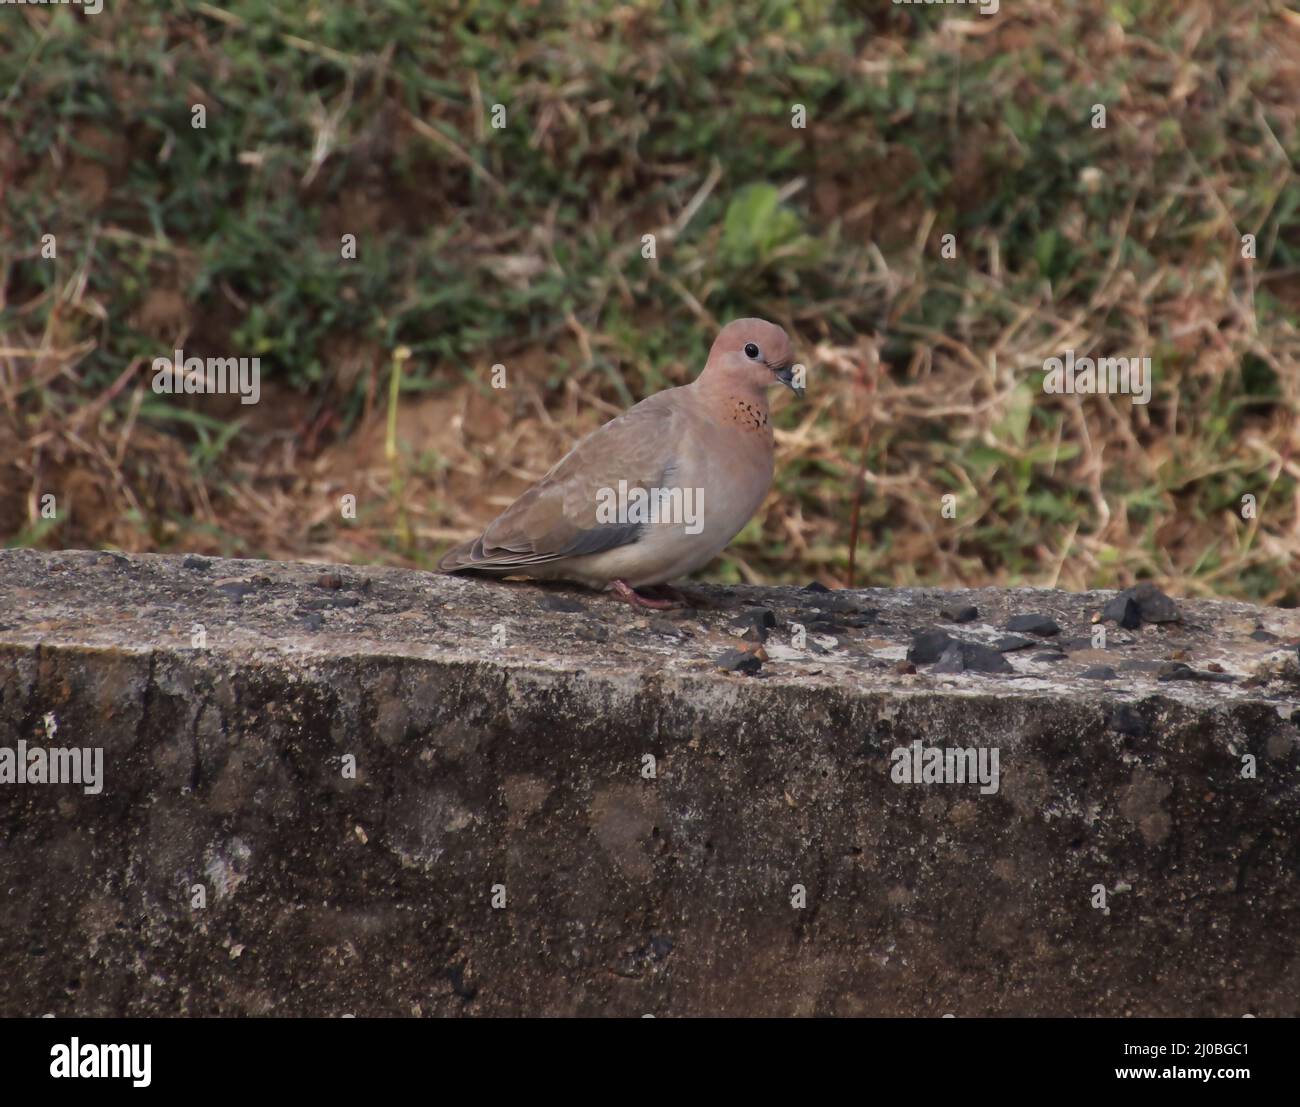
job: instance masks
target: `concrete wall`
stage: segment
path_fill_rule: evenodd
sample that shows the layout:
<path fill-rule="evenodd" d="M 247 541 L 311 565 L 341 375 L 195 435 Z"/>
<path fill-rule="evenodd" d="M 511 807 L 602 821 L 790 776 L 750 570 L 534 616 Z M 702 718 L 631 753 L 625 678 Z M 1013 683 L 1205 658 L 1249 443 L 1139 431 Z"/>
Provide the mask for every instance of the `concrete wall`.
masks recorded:
<path fill-rule="evenodd" d="M 1178 601 L 1175 620 L 1108 629 L 1104 648 L 1091 638 L 1108 594 L 698 588 L 709 607 L 650 616 L 595 594 L 382 570 L 148 556 L 0 551 L 0 749 L 101 749 L 100 791 L 75 783 L 0 783 L 0 1015 L 449 1015 L 453 1014 L 1300 1015 L 1299 615 L 1229 603 Z M 899 782 L 915 743 L 997 752 L 998 784 Z M 1010 672 L 982 672 L 978 649 L 927 652 L 914 636 L 934 626 L 1004 657 Z M 754 675 L 717 667 L 745 630 L 767 640 Z M 1017 613 L 1049 616 L 1060 629 L 1011 650 L 1005 623 Z M 968 604 L 979 614 L 960 625 L 942 617 Z"/>

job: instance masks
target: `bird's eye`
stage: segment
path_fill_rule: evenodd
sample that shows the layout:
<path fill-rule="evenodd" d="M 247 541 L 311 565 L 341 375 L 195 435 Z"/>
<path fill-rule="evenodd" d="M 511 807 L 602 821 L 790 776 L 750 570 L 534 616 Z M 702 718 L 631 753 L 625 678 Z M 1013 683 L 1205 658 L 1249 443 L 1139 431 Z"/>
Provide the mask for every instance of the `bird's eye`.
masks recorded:
<path fill-rule="evenodd" d="M 753 343 L 747 343 L 744 348 L 744 352 L 746 356 L 752 359 L 757 359 L 760 355 L 760 351 L 757 345 Z"/>

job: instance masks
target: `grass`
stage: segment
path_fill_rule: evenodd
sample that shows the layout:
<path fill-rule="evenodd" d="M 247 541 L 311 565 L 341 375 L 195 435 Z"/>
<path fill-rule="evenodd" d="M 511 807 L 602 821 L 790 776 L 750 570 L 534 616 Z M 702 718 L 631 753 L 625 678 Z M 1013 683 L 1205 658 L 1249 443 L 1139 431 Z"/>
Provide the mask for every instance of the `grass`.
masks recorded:
<path fill-rule="evenodd" d="M 778 482 L 764 510 L 709 573 L 715 580 L 847 580 L 852 507 L 859 496 L 858 583 L 1007 583 L 1113 587 L 1149 576 L 1185 592 L 1300 603 L 1300 188 L 1300 17 L 1283 4 L 1016 1 L 990 19 L 967 9 L 787 1 L 728 6 L 631 2 L 433 4 L 410 0 L 188 3 L 152 0 L 85 17 L 70 9 L 6 8 L 0 19 L 0 187 L 0 537 L 17 544 L 172 550 L 429 565 L 544 471 L 581 434 L 645 394 L 692 378 L 720 321 L 761 314 L 790 328 L 809 368 L 808 400 L 778 409 Z M 177 347 L 197 356 L 259 356 L 262 403 L 154 396 L 148 366 Z M 1043 361 L 1065 353 L 1150 356 L 1156 369 L 1152 402 L 1043 394 Z M 50 490 L 61 505 L 56 521 L 40 519 L 39 496 Z M 42 235 L 53 233 L 58 258 L 41 257 Z M 345 494 L 358 500 L 354 521 L 337 509 Z M 508 388 L 492 388 L 492 365 L 504 366 Z"/>

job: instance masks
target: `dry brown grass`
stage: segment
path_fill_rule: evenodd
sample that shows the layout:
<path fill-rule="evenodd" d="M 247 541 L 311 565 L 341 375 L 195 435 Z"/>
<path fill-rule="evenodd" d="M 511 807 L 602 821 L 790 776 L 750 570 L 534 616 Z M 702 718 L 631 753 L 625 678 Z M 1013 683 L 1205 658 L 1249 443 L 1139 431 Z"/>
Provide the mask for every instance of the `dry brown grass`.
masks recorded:
<path fill-rule="evenodd" d="M 510 104 L 529 129 L 507 153 L 483 124 L 483 73 L 451 67 L 418 86 L 420 47 L 344 48 L 318 21 L 276 60 L 286 81 L 313 65 L 348 71 L 338 93 L 288 92 L 284 109 L 305 121 L 301 149 L 270 139 L 243 152 L 248 167 L 286 164 L 284 184 L 333 230 L 355 225 L 418 253 L 426 224 L 446 265 L 432 277 L 396 268 L 396 301 L 344 283 L 336 298 L 377 323 L 367 329 L 319 325 L 319 381 L 280 366 L 266 377 L 261 405 L 177 401 L 209 422 L 199 427 L 157 416 L 144 349 L 190 344 L 235 354 L 259 297 L 233 259 L 199 299 L 189 293 L 224 241 L 155 236 L 137 220 L 112 217 L 143 141 L 137 126 L 109 132 L 82 121 L 33 156 L 34 117 L 0 140 L 9 192 L 46 187 L 43 157 L 63 165 L 54 210 L 89 209 L 96 217 L 47 285 L 33 279 L 33 221 L 8 216 L 0 234 L 3 334 L 0 341 L 0 534 L 31 545 L 158 549 L 428 566 L 443 545 L 470 535 L 586 432 L 651 390 L 691 379 L 710 331 L 736 313 L 768 314 L 798 335 L 811 383 L 806 403 L 782 402 L 777 421 L 780 476 L 765 507 L 712 574 L 718 579 L 848 581 L 855 508 L 857 582 L 1117 586 L 1148 575 L 1184 592 L 1300 602 L 1300 259 L 1294 165 L 1300 145 L 1300 18 L 1279 4 L 1190 3 L 1167 15 L 1141 5 L 1126 29 L 1101 4 L 1020 3 L 993 20 L 926 21 L 888 11 L 854 38 L 770 31 L 733 51 L 720 39 L 717 83 L 743 72 L 732 110 L 751 125 L 748 143 L 650 153 L 676 98 L 703 113 L 692 71 L 708 21 L 666 35 L 666 17 L 643 5 L 595 6 L 564 56 L 550 38 L 501 46 L 521 67 Z M 745 286 L 726 267 L 725 217 L 759 152 L 791 143 L 781 105 L 804 94 L 798 81 L 820 82 L 809 129 L 775 183 L 805 238 L 779 243 Z M 1116 397 L 1046 397 L 1037 386 L 1044 360 L 1070 349 L 1095 355 L 1155 353 L 1160 374 L 1150 407 Z M 239 84 L 242 17 L 183 20 L 140 35 L 188 73 Z M 384 449 L 393 351 L 413 347 L 397 415 L 399 455 Z M 587 202 L 568 214 L 545 177 L 563 163 L 585 183 Z M 933 71 L 982 73 L 969 105 L 925 83 Z M 440 328 L 437 309 L 417 306 L 453 287 L 459 322 Z M 431 158 L 438 183 L 417 194 L 405 159 Z M 911 87 L 917 103 L 868 106 L 851 97 Z M 1112 121 L 1104 135 L 1086 130 L 1087 107 L 1100 96 Z M 143 91 L 108 61 L 124 112 Z M 644 37 L 630 56 L 606 38 L 629 25 Z M 661 260 L 640 263 L 639 235 L 659 231 Z M 486 381 L 491 363 L 508 363 L 511 387 L 497 392 Z M 939 235 L 957 230 L 959 259 L 939 259 Z M 1259 260 L 1239 257 L 1243 232 L 1259 234 Z M 266 214 L 232 193 L 232 219 Z M 41 520 L 43 492 L 58 494 L 59 519 Z M 484 290 L 516 307 L 482 315 Z M 551 281 L 556 291 L 544 312 L 529 298 Z M 340 517 L 343 495 L 357 496 L 358 518 Z M 1258 518 L 1241 518 L 1241 495 L 1256 497 Z M 233 419 L 243 428 L 225 445 L 219 427 Z M 956 496 L 956 518 L 941 514 L 944 495 Z M 305 333 L 321 307 L 302 305 Z"/>

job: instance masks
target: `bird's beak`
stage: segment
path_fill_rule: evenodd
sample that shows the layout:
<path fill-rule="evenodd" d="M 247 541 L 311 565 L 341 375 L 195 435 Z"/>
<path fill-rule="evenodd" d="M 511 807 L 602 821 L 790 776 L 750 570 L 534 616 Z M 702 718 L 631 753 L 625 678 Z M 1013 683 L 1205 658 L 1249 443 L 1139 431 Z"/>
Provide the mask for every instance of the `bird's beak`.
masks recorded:
<path fill-rule="evenodd" d="M 805 390 L 802 384 L 795 384 L 793 364 L 788 363 L 774 370 L 776 379 L 791 389 L 797 397 L 803 398 Z"/>

